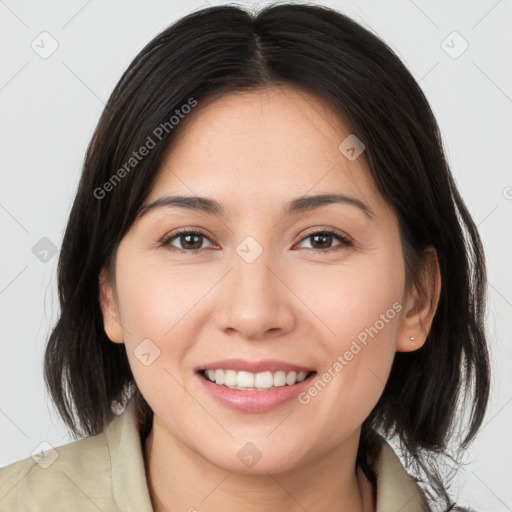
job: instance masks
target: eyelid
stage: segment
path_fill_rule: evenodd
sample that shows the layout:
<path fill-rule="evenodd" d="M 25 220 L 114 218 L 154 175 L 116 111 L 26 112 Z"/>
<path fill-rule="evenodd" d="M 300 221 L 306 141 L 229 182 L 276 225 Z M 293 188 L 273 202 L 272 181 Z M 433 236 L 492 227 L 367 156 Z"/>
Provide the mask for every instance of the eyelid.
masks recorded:
<path fill-rule="evenodd" d="M 202 235 L 211 242 L 211 235 L 201 228 L 193 226 L 183 228 L 179 228 L 165 235 L 159 242 L 161 246 L 169 246 L 171 240 L 183 234 L 200 234 Z M 175 248 L 177 251 L 186 252 L 199 252 L 205 249 L 191 250 Z"/>
<path fill-rule="evenodd" d="M 326 233 L 335 235 L 343 240 L 347 242 L 352 242 L 352 238 L 347 234 L 335 228 L 324 226 L 326 227 L 316 227 L 306 231 L 306 233 L 302 235 L 299 241 L 301 241 L 310 236 L 314 234 Z"/>
<path fill-rule="evenodd" d="M 305 248 L 306 250 L 311 251 L 317 253 L 325 253 L 336 250 L 341 246 L 349 247 L 354 245 L 352 238 L 345 233 L 338 230 L 334 228 L 326 227 L 317 227 L 310 230 L 303 234 L 299 240 L 294 246 L 301 243 L 310 237 L 317 234 L 326 234 L 334 238 L 338 238 L 341 243 L 335 246 L 324 249 Z"/>

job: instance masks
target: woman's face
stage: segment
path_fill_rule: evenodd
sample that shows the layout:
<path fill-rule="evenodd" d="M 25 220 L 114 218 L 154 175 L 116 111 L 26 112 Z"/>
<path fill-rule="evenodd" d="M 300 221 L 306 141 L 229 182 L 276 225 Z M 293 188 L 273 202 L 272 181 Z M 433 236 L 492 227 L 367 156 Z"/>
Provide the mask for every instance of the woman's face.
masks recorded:
<path fill-rule="evenodd" d="M 115 272 L 115 303 L 104 324 L 112 341 L 124 342 L 136 383 L 155 414 L 154 426 L 213 464 L 231 471 L 258 472 L 284 470 L 328 453 L 355 436 L 382 393 L 395 354 L 405 337 L 405 273 L 397 219 L 374 185 L 352 139 L 338 146 L 351 134 L 324 102 L 297 90 L 283 87 L 227 95 L 193 111 L 182 122 L 145 205 L 169 196 L 189 196 L 191 206 L 202 197 L 220 204 L 222 213 L 171 204 L 147 209 L 135 222 L 118 247 Z M 340 202 L 309 203 L 309 198 L 330 194 L 342 195 Z M 242 387 L 275 387 L 270 390 L 236 390 L 221 384 L 223 378 Z M 209 383 L 200 370 L 207 368 L 220 383 Z M 295 385 L 300 370 L 316 372 Z M 194 233 L 175 237 L 178 229 Z"/>

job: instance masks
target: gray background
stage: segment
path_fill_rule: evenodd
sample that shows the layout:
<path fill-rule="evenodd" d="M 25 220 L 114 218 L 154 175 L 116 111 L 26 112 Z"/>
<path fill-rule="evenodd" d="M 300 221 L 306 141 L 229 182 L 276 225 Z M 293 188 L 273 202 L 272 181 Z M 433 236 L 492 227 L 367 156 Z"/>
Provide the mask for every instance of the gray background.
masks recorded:
<path fill-rule="evenodd" d="M 27 456 L 43 441 L 58 446 L 72 440 L 50 405 L 42 380 L 42 355 L 49 329 L 57 318 L 56 267 L 58 250 L 78 179 L 85 149 L 111 90 L 136 53 L 155 35 L 178 18 L 208 3 L 177 1 L 72 1 L 48 2 L 0 0 L 1 67 L 0 72 L 0 137 L 1 159 L 0 224 L 2 243 L 0 273 L 1 348 L 0 365 L 0 467 Z M 511 274 L 512 224 L 511 121 L 512 107 L 512 2 L 504 0 L 440 1 L 413 0 L 352 2 L 341 1 L 317 2 L 341 10 L 381 36 L 405 62 L 426 93 L 441 126 L 449 161 L 459 188 L 481 232 L 488 260 L 489 282 L 487 319 L 494 371 L 492 401 L 480 435 L 468 454 L 465 468 L 459 472 L 453 492 L 476 510 L 494 512 L 512 510 L 511 461 L 512 388 L 511 383 L 512 283 Z M 59 46 L 47 59 L 39 54 L 51 49 L 52 39 L 39 35 L 46 30 Z M 209 0 L 210 6 L 225 3 Z"/>

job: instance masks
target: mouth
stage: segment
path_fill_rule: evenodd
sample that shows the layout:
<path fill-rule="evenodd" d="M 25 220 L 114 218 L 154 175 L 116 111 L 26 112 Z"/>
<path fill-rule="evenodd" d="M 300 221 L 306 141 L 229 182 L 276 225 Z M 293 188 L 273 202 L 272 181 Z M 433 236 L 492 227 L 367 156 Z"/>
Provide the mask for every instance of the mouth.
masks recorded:
<path fill-rule="evenodd" d="M 269 370 L 256 373 L 245 371 L 239 371 L 230 369 L 214 368 L 200 369 L 196 371 L 201 377 L 209 382 L 232 390 L 245 391 L 257 391 L 264 392 L 286 387 L 290 387 L 312 378 L 317 372 L 313 370 L 303 371 L 297 371 L 293 370 L 289 371 L 283 370 L 271 371 Z"/>
<path fill-rule="evenodd" d="M 317 373 L 313 368 L 276 360 L 267 360 L 253 361 L 242 359 L 225 359 L 209 363 L 196 368 L 196 373 L 204 391 L 219 404 L 236 411 L 246 413 L 260 413 L 269 412 L 286 404 L 300 403 L 294 399 L 306 388 L 311 385 L 311 381 Z"/>

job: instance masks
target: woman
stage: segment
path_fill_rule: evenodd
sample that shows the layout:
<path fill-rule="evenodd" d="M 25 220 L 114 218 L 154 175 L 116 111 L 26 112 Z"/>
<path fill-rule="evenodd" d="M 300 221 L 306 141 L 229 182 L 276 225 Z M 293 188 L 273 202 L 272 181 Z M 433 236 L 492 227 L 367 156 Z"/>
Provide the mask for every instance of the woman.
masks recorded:
<path fill-rule="evenodd" d="M 151 41 L 133 61 L 112 93 L 90 144 L 58 262 L 61 315 L 49 339 L 45 357 L 45 379 L 57 409 L 74 435 L 85 438 L 0 469 L 0 506 L 7 510 L 190 510 L 286 510 L 393 511 L 456 510 L 435 463 L 451 441 L 467 447 L 481 426 L 489 395 L 489 365 L 483 326 L 485 275 L 484 255 L 478 232 L 454 184 L 444 156 L 436 122 L 423 93 L 399 59 L 381 40 L 338 12 L 318 6 L 280 4 L 252 15 L 240 8 L 224 6 L 200 10 L 178 21 Z M 462 394 L 468 393 L 468 422 L 459 433 L 454 428 Z M 408 473 L 385 438 L 399 443 Z"/>

